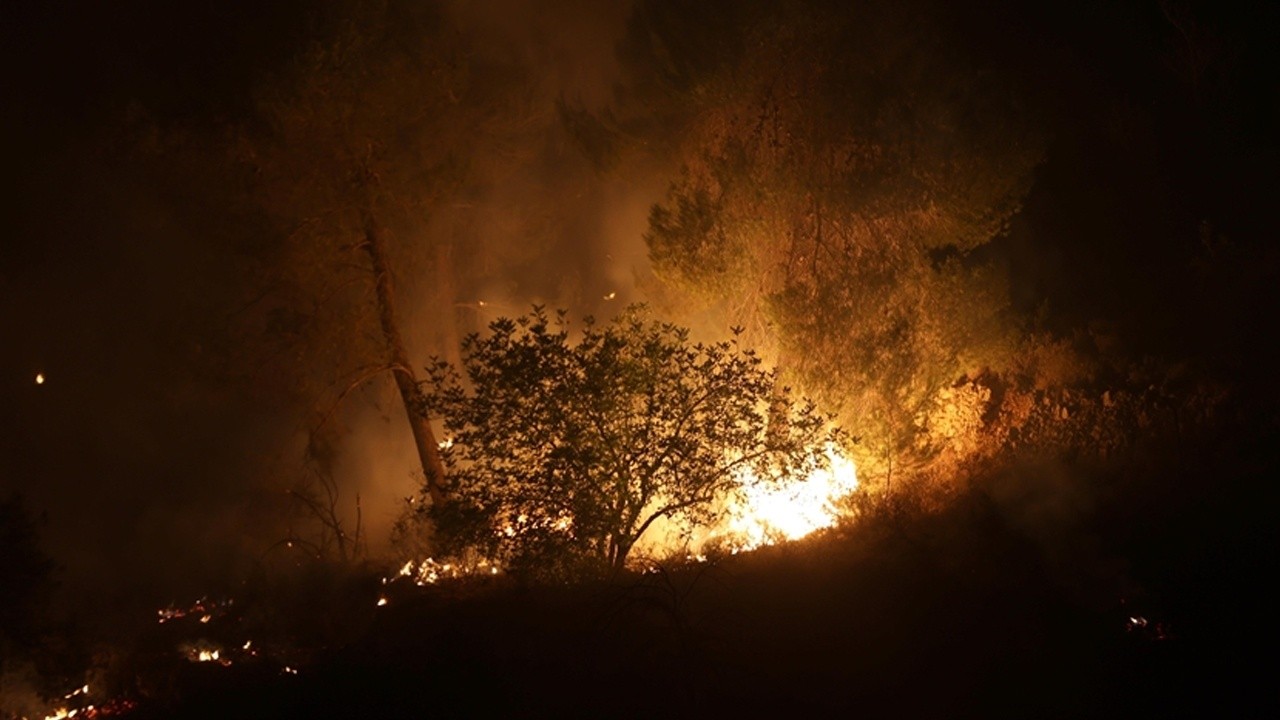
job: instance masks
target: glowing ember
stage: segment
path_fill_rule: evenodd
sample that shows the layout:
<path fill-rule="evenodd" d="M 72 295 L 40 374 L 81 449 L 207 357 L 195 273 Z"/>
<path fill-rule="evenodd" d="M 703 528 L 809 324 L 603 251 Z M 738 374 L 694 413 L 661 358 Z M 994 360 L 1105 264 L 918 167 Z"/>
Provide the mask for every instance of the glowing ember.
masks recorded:
<path fill-rule="evenodd" d="M 1138 615 L 1129 617 L 1126 624 L 1127 631 L 1147 640 L 1159 641 L 1166 640 L 1172 637 L 1168 627 L 1163 622 L 1150 620 L 1146 617 Z"/>
<path fill-rule="evenodd" d="M 202 598 L 190 606 L 186 607 L 171 606 L 157 611 L 158 621 L 161 624 L 190 616 L 198 617 L 200 623 L 207 624 L 213 620 L 225 614 L 233 603 L 233 600 L 220 601 L 212 601 L 207 598 Z"/>
<path fill-rule="evenodd" d="M 214 663 L 226 667 L 232 664 L 232 656 L 235 652 L 234 647 L 230 652 L 221 647 L 206 640 L 201 640 L 194 643 L 184 645 L 179 648 L 187 660 L 193 663 Z"/>
<path fill-rule="evenodd" d="M 497 575 L 500 571 L 497 565 L 486 559 L 467 561 L 439 562 L 433 558 L 427 558 L 419 562 L 410 560 L 405 563 L 394 578 L 384 578 L 384 584 L 397 579 L 406 578 L 418 586 L 434 584 L 444 579 L 455 579 L 468 576 L 483 575 Z M 378 606 L 386 605 L 386 596 L 379 598 Z"/>

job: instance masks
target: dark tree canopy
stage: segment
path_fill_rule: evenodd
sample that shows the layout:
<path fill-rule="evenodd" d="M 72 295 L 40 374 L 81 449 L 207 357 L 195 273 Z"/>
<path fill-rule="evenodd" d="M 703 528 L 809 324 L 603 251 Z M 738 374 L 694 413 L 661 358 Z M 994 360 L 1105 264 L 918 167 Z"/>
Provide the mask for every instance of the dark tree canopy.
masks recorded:
<path fill-rule="evenodd" d="M 587 319 L 578 338 L 572 337 L 563 311 L 552 317 L 539 308 L 520 318 L 494 321 L 487 335 L 472 334 L 463 344 L 463 375 L 443 361 L 432 367 L 425 392 L 429 410 L 442 419 L 453 501 L 431 511 L 447 550 L 475 549 L 518 569 L 622 567 L 639 539 L 661 518 L 700 524 L 714 520 L 721 500 L 738 488 L 747 469 L 763 482 L 781 481 L 807 473 L 825 462 L 824 449 L 841 438 L 811 403 L 795 398 L 753 352 L 732 341 L 711 344 L 691 343 L 686 329 L 651 319 L 642 307 L 632 307 L 606 326 Z"/>

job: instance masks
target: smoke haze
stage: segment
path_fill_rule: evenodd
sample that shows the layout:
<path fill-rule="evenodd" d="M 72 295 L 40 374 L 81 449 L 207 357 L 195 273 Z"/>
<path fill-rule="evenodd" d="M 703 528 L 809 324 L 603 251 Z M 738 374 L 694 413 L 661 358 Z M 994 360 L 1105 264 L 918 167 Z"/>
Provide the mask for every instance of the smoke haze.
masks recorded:
<path fill-rule="evenodd" d="M 246 137 L 273 137 L 264 98 L 286 94 L 300 57 L 338 36 L 349 18 L 380 17 L 394 41 L 380 51 L 433 54 L 439 42 L 457 120 L 436 122 L 440 138 L 399 137 L 387 142 L 389 155 L 425 144 L 449 186 L 391 224 L 391 247 L 409 356 L 420 367 L 435 355 L 456 361 L 460 339 L 500 316 L 520 315 L 535 303 L 607 319 L 631 301 L 657 302 L 644 238 L 652 208 L 681 174 L 680 139 L 649 128 L 633 146 L 618 139 L 611 111 L 649 97 L 636 90 L 650 75 L 685 79 L 669 57 L 619 52 L 645 34 L 632 3 L 591 1 L 395 3 L 324 2 L 161 3 L 135 0 L 121 3 L 10 3 L 0 10 L 4 73 L 3 130 L 10 152 L 0 261 L 0 492 L 19 491 L 45 519 L 44 540 L 72 597 L 146 606 L 187 599 L 233 584 L 265 557 L 281 557 L 280 540 L 312 528 L 287 493 L 319 472 L 333 474 L 346 527 L 356 522 L 356 496 L 371 553 L 383 553 L 405 498 L 419 492 L 418 461 L 395 386 L 385 374 L 356 385 L 370 333 L 326 330 L 290 347 L 279 339 L 298 322 L 298 303 L 270 290 L 270 278 L 305 274 L 285 249 L 300 217 L 279 221 L 256 203 L 260 179 L 236 143 Z M 915 8 L 933 15 L 956 54 L 1001 77 L 1046 125 L 1049 155 L 1011 226 L 980 252 L 1008 264 L 1014 306 L 1036 330 L 1079 329 L 1104 316 L 1139 350 L 1193 347 L 1211 336 L 1228 359 L 1252 352 L 1252 325 L 1222 321 L 1220 307 L 1180 288 L 1186 269 L 1231 239 L 1266 238 L 1275 213 L 1250 205 L 1248 190 L 1274 185 L 1272 132 L 1274 80 L 1262 70 L 1274 44 L 1239 45 L 1234 80 L 1189 91 L 1180 82 L 1191 76 L 1166 21 L 1146 4 L 1084 3 L 1069 10 L 994 3 L 967 13 L 920 1 L 885 13 L 912 28 Z M 717 24 L 751 3 L 706 3 L 685 54 L 712 64 L 731 30 Z M 1054 482 L 1046 507 L 1089 507 L 1087 494 Z M 1010 490 L 1009 515 L 1033 517 L 1040 506 Z M 1236 92 L 1237 103 L 1213 105 L 1212 88 Z M 407 85 L 391 102 L 410 102 L 421 87 Z M 685 87 L 685 97 L 708 103 L 702 87 Z M 1052 514 L 1038 528 L 1071 524 Z M 278 287 L 310 287 L 292 276 Z M 910 47 L 902 57 L 942 50 Z M 892 77 L 878 90 L 893 98 Z"/>
<path fill-rule="evenodd" d="M 147 146 L 147 134 L 185 125 L 191 135 L 252 114 L 255 94 L 343 9 L 250 4 L 186 10 L 128 2 L 116 11 L 57 5 L 6 9 L 9 87 L 20 101 L 6 104 L 6 131 L 18 143 L 19 194 L 7 199 L 9 224 L 0 270 L 3 316 L 3 490 L 19 490 L 46 519 L 45 540 L 71 590 L 99 594 L 99 601 L 164 602 L 210 591 L 243 575 L 253 561 L 305 519 L 292 514 L 286 492 L 304 474 L 303 459 L 315 417 L 304 408 L 267 402 L 230 378 L 253 374 L 253 367 L 226 367 L 246 357 L 226 346 L 244 339 L 234 327 L 247 271 L 233 251 L 244 228 L 212 199 L 199 197 L 198 178 L 161 187 L 149 161 L 138 162 L 129 145 Z M 643 229 L 648 209 L 666 186 L 658 177 L 602 177 L 577 148 L 561 122 L 557 103 L 596 111 L 610 101 L 619 74 L 613 50 L 630 14 L 626 3 L 454 3 L 446 3 L 440 13 L 475 55 L 471 62 L 494 73 L 520 69 L 522 110 L 510 137 L 481 138 L 474 148 L 462 198 L 395 239 L 411 272 L 398 272 L 406 340 L 416 363 L 436 354 L 457 357 L 456 340 L 499 316 L 522 313 L 534 302 L 605 316 L 635 298 L 634 277 L 644 271 Z M 404 498 L 419 489 L 412 473 L 417 461 L 392 384 L 383 377 L 347 397 L 331 422 L 341 430 L 331 459 L 346 522 L 354 524 L 355 495 L 361 496 L 365 534 L 375 552 L 382 550 Z M 441 263 L 464 269 L 450 292 L 449 320 L 439 321 Z M 322 408 L 334 400 L 343 378 L 332 378 Z"/>

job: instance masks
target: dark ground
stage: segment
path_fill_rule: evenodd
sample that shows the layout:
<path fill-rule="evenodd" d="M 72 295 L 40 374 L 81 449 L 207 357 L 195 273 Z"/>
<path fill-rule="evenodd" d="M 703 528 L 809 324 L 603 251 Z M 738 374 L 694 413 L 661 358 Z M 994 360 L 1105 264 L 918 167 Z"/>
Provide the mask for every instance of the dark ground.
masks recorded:
<path fill-rule="evenodd" d="M 1020 471 L 982 477 L 942 512 L 920 514 L 902 507 L 873 510 L 851 529 L 706 565 L 569 587 L 523 585 L 504 579 L 396 591 L 389 606 L 373 609 L 371 585 L 351 590 L 364 610 L 346 610 L 344 636 L 296 675 L 280 675 L 277 665 L 195 666 L 175 684 L 177 703 L 145 705 L 138 717 L 348 717 L 495 716 L 573 717 L 858 715 L 913 717 L 1274 717 L 1280 702 L 1267 659 L 1276 635 L 1268 590 L 1276 532 L 1270 518 L 1275 492 L 1265 481 L 1275 450 L 1236 433 L 1192 441 L 1160 460 L 1150 447 L 1103 470 L 1089 464 L 1027 465 Z M 1055 476 L 1087 481 L 1098 490 L 1085 509 L 1057 515 Z"/>

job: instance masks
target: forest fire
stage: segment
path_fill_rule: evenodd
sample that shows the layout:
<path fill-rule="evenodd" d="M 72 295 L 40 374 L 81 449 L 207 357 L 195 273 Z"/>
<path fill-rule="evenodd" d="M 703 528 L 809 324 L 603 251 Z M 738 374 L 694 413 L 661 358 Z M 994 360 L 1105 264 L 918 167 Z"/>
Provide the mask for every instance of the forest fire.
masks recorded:
<path fill-rule="evenodd" d="M 823 464 L 802 477 L 784 481 L 762 478 L 749 468 L 740 468 L 735 474 L 736 487 L 721 500 L 719 518 L 713 525 L 700 527 L 680 527 L 676 534 L 687 539 L 677 550 L 669 538 L 657 537 L 645 539 L 646 555 L 651 557 L 676 552 L 691 560 L 704 561 L 715 551 L 736 554 L 803 538 L 819 530 L 834 527 L 847 517 L 839 505 L 859 487 L 855 464 L 834 445 L 828 444 L 822 453 Z"/>
<path fill-rule="evenodd" d="M 796 482 L 776 485 L 763 481 L 748 470 L 740 475 L 740 495 L 728 502 L 726 517 L 703 543 L 724 542 L 733 553 L 747 551 L 782 541 L 798 540 L 818 530 L 833 527 L 841 518 L 837 503 L 858 489 L 858 482 L 854 463 L 833 446 L 828 446 L 826 453 L 827 466 L 815 470 Z"/>
<path fill-rule="evenodd" d="M 833 527 L 843 519 L 839 504 L 859 487 L 854 462 L 831 444 L 824 450 L 825 464 L 799 479 L 789 482 L 764 481 L 747 468 L 734 474 L 738 487 L 723 503 L 723 517 L 712 527 L 686 528 L 684 535 L 694 538 L 685 551 L 677 550 L 661 539 L 645 538 L 646 558 L 635 562 L 644 563 L 656 556 L 680 555 L 699 561 L 705 560 L 710 549 L 720 549 L 736 554 L 783 542 L 798 540 L 818 530 Z M 407 560 L 395 575 L 382 579 L 384 586 L 404 579 L 420 587 L 467 577 L 499 575 L 502 571 L 497 562 L 483 558 L 439 560 L 429 557 L 422 560 Z M 516 528 L 507 523 L 500 531 L 508 537 L 520 535 Z M 554 524 L 555 529 L 565 531 L 572 525 L 570 520 L 563 518 Z M 379 608 L 390 603 L 387 594 L 380 594 L 375 602 Z"/>
<path fill-rule="evenodd" d="M 93 717 L 94 705 L 88 705 L 83 708 L 71 709 L 67 707 L 59 707 L 50 714 L 46 715 L 44 720 L 62 720 L 66 718 L 81 717 Z M 89 685 L 84 685 L 63 696 L 63 700 L 74 700 L 75 698 L 88 695 L 89 689 Z"/>
<path fill-rule="evenodd" d="M 115 699 L 99 705 L 91 704 L 78 708 L 60 707 L 44 715 L 43 720 L 66 720 L 72 718 L 91 720 L 98 718 L 103 718 L 125 716 L 131 713 L 136 707 L 136 702 L 126 699 Z"/>
<path fill-rule="evenodd" d="M 188 649 L 187 654 L 188 661 L 201 663 L 212 662 L 227 666 L 231 665 L 231 660 L 223 656 L 220 648 L 210 646 L 208 647 L 192 647 Z"/>
<path fill-rule="evenodd" d="M 429 557 L 420 561 L 408 560 L 400 569 L 396 576 L 382 579 L 385 584 L 401 579 L 406 579 L 418 586 L 423 586 L 435 584 L 442 580 L 479 575 L 497 575 L 501 571 L 497 565 L 486 559 L 480 559 L 472 561 L 457 561 L 442 562 Z M 385 596 L 379 596 L 378 606 L 387 605 Z"/>
<path fill-rule="evenodd" d="M 1280 447 L 1280 354 L 1263 341 L 1280 315 L 1280 217 L 1269 203 L 1280 147 L 1274 125 L 1280 3 L 1128 0 L 1074 4 L 996 2 L 958 11 L 945 0 L 540 3 L 527 0 L 339 0 L 304 3 L 17 3 L 0 27 L 15 75 L 4 120 L 20 175 L 0 264 L 0 305 L 11 347 L 0 363 L 0 459 L 0 720 L 132 717 L 332 717 L 725 714 L 961 716 L 1280 716 L 1267 671 L 1269 594 Z"/>
<path fill-rule="evenodd" d="M 41 720 L 66 720 L 72 718 L 92 719 L 99 718 L 115 717 L 129 714 L 136 707 L 136 703 L 130 700 L 121 698 L 93 704 L 84 704 L 88 698 L 90 689 L 88 685 L 84 685 L 63 696 L 62 703 L 57 707 L 46 712 Z"/>

